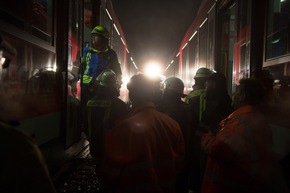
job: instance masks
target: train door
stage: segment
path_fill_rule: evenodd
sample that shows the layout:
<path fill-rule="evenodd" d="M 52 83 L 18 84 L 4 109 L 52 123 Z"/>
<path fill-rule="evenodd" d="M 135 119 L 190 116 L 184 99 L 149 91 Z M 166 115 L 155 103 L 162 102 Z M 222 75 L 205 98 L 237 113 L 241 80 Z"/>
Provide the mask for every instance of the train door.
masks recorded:
<path fill-rule="evenodd" d="M 216 19 L 215 21 L 216 15 L 216 4 L 214 4 L 211 8 L 209 12 L 208 13 L 208 35 L 207 60 L 207 67 L 210 69 L 215 69 L 215 37 L 216 31 L 215 33 Z"/>
<path fill-rule="evenodd" d="M 68 32 L 67 63 L 67 73 L 66 77 L 67 87 L 67 99 L 66 112 L 67 110 L 66 117 L 66 132 L 65 134 L 66 138 L 65 143 L 65 147 L 68 148 L 76 142 L 80 140 L 81 134 L 81 118 L 80 95 L 80 90 L 79 71 L 80 61 L 79 59 L 82 53 L 82 42 L 83 16 L 82 1 L 74 0 L 68 2 Z"/>
<path fill-rule="evenodd" d="M 250 24 L 251 18 L 249 0 L 243 1 L 234 1 L 225 6 L 223 6 L 220 10 L 219 16 L 220 20 L 220 26 L 222 26 L 220 30 L 220 40 L 221 50 L 219 54 L 219 61 L 221 68 L 226 76 L 228 80 L 228 90 L 230 94 L 234 92 L 238 83 L 240 79 L 250 77 L 250 48 L 251 44 L 250 39 Z"/>
<path fill-rule="evenodd" d="M 266 15 L 266 23 L 264 57 L 263 69 L 268 71 L 274 80 L 274 90 L 281 100 L 283 105 L 282 109 L 288 113 L 287 116 L 289 118 L 290 90 L 290 32 L 290 0 L 285 0 L 281 1 L 275 0 L 267 0 L 268 5 Z M 288 128 L 289 124 L 288 118 L 285 120 L 285 124 Z"/>
<path fill-rule="evenodd" d="M 220 61 L 217 63 L 221 64 L 219 65 L 220 69 L 219 70 L 223 71 L 228 80 L 228 89 L 229 93 L 232 93 L 234 89 L 233 89 L 232 85 L 234 85 L 236 77 L 236 73 L 235 73 L 234 69 L 238 69 L 238 62 L 236 67 L 234 67 L 234 54 L 233 54 L 235 38 L 236 26 L 236 3 L 234 3 L 226 9 L 225 10 L 219 17 L 221 21 L 220 22 L 221 26 L 220 31 L 220 42 L 221 48 L 219 52 L 218 57 Z M 239 60 L 239 55 L 237 54 L 235 59 Z M 235 51 L 238 51 L 237 46 Z"/>

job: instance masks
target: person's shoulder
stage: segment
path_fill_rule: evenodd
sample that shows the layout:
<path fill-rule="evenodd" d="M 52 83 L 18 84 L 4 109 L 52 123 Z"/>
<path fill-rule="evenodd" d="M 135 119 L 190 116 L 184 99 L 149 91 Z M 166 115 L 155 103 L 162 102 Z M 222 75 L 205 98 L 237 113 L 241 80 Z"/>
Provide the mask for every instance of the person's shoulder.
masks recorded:
<path fill-rule="evenodd" d="M 109 48 L 108 53 L 111 57 L 112 58 L 113 58 L 117 59 L 117 55 L 116 51 L 111 48 Z"/>
<path fill-rule="evenodd" d="M 186 97 L 188 99 L 195 97 L 199 97 L 200 95 L 204 95 L 206 93 L 205 89 L 195 89 L 191 91 Z"/>
<path fill-rule="evenodd" d="M 115 50 L 110 47 L 108 47 L 108 51 L 111 52 L 117 53 L 115 51 Z"/>
<path fill-rule="evenodd" d="M 156 109 L 155 113 L 152 114 L 155 118 L 164 123 L 164 125 L 171 125 L 175 127 L 177 127 L 178 126 L 179 128 L 179 124 L 174 119 L 165 113 L 161 112 L 157 110 Z"/>
<path fill-rule="evenodd" d="M 109 46 L 106 53 L 110 54 L 111 55 L 117 55 L 115 50 L 114 50 L 110 47 Z"/>
<path fill-rule="evenodd" d="M 18 130 L 12 126 L 9 125 L 1 122 L 0 124 L 0 128 L 1 152 L 3 148 L 3 147 L 7 149 L 7 151 L 13 152 L 17 151 L 19 153 L 14 155 L 21 157 L 28 157 L 32 154 L 38 154 L 38 147 L 31 137 L 19 130 Z M 9 147 L 8 149 L 6 148 Z"/>
<path fill-rule="evenodd" d="M 86 53 L 90 51 L 90 47 L 88 46 L 86 46 L 83 50 L 84 53 Z"/>
<path fill-rule="evenodd" d="M 124 108 L 127 109 L 127 105 L 124 101 L 117 97 L 116 97 L 114 98 L 113 99 L 113 103 L 114 103 L 120 107 L 124 109 Z"/>
<path fill-rule="evenodd" d="M 4 122 L 0 122 L 0 126 L 1 140 L 3 142 L 5 141 L 7 143 L 13 143 L 13 141 L 19 141 L 19 143 L 18 144 L 25 141 L 29 141 L 29 137 L 20 131 L 17 130 L 12 126 L 11 125 Z"/>

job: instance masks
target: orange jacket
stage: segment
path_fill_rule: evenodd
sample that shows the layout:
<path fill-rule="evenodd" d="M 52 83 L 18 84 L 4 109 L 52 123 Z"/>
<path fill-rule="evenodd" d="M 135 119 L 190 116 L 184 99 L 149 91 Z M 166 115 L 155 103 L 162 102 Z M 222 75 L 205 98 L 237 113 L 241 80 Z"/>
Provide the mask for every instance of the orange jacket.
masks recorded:
<path fill-rule="evenodd" d="M 152 103 L 148 103 L 143 106 L 133 111 L 125 118 L 119 121 L 113 129 L 106 134 L 105 143 L 105 157 L 103 171 L 103 180 L 110 186 L 115 186 L 114 192 L 139 193 L 143 192 L 162 193 L 162 192 L 171 193 L 175 193 L 175 181 L 176 173 L 180 170 L 183 165 L 183 158 L 185 154 L 185 150 L 184 141 L 181 130 L 177 122 L 168 116 L 157 111 Z"/>
<path fill-rule="evenodd" d="M 271 192 L 271 178 L 273 175 L 273 161 L 271 152 L 272 140 L 272 136 L 270 128 L 263 116 L 252 106 L 247 105 L 240 108 L 235 111 L 227 118 L 220 123 L 220 130 L 215 137 L 210 134 L 206 134 L 202 137 L 201 144 L 203 150 L 208 154 L 208 158 L 204 178 L 203 180 L 202 193 L 260 193 Z"/>

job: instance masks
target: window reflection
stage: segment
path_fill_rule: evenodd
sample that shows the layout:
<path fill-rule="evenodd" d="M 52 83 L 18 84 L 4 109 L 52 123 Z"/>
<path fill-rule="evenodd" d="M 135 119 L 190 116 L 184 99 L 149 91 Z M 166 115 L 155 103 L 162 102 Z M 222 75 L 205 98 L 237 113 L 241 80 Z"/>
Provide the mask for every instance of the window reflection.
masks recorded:
<path fill-rule="evenodd" d="M 266 59 L 272 58 L 289 54 L 290 50 L 288 49 L 290 48 L 289 43 L 289 29 L 290 19 L 290 0 L 269 0 L 268 3 L 268 19 L 267 30 L 266 55 Z"/>

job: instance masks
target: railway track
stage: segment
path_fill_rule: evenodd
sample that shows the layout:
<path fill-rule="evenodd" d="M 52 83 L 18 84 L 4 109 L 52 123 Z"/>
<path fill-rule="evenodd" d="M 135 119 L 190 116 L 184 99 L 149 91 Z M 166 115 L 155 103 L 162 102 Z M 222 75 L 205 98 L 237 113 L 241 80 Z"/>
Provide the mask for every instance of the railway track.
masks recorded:
<path fill-rule="evenodd" d="M 89 153 L 89 148 L 85 148 L 80 154 L 70 161 L 70 163 L 67 163 L 69 166 L 58 179 L 54 182 L 55 184 L 56 189 L 58 193 L 100 193 L 100 183 L 96 174 L 95 170 L 96 166 L 94 162 Z"/>

